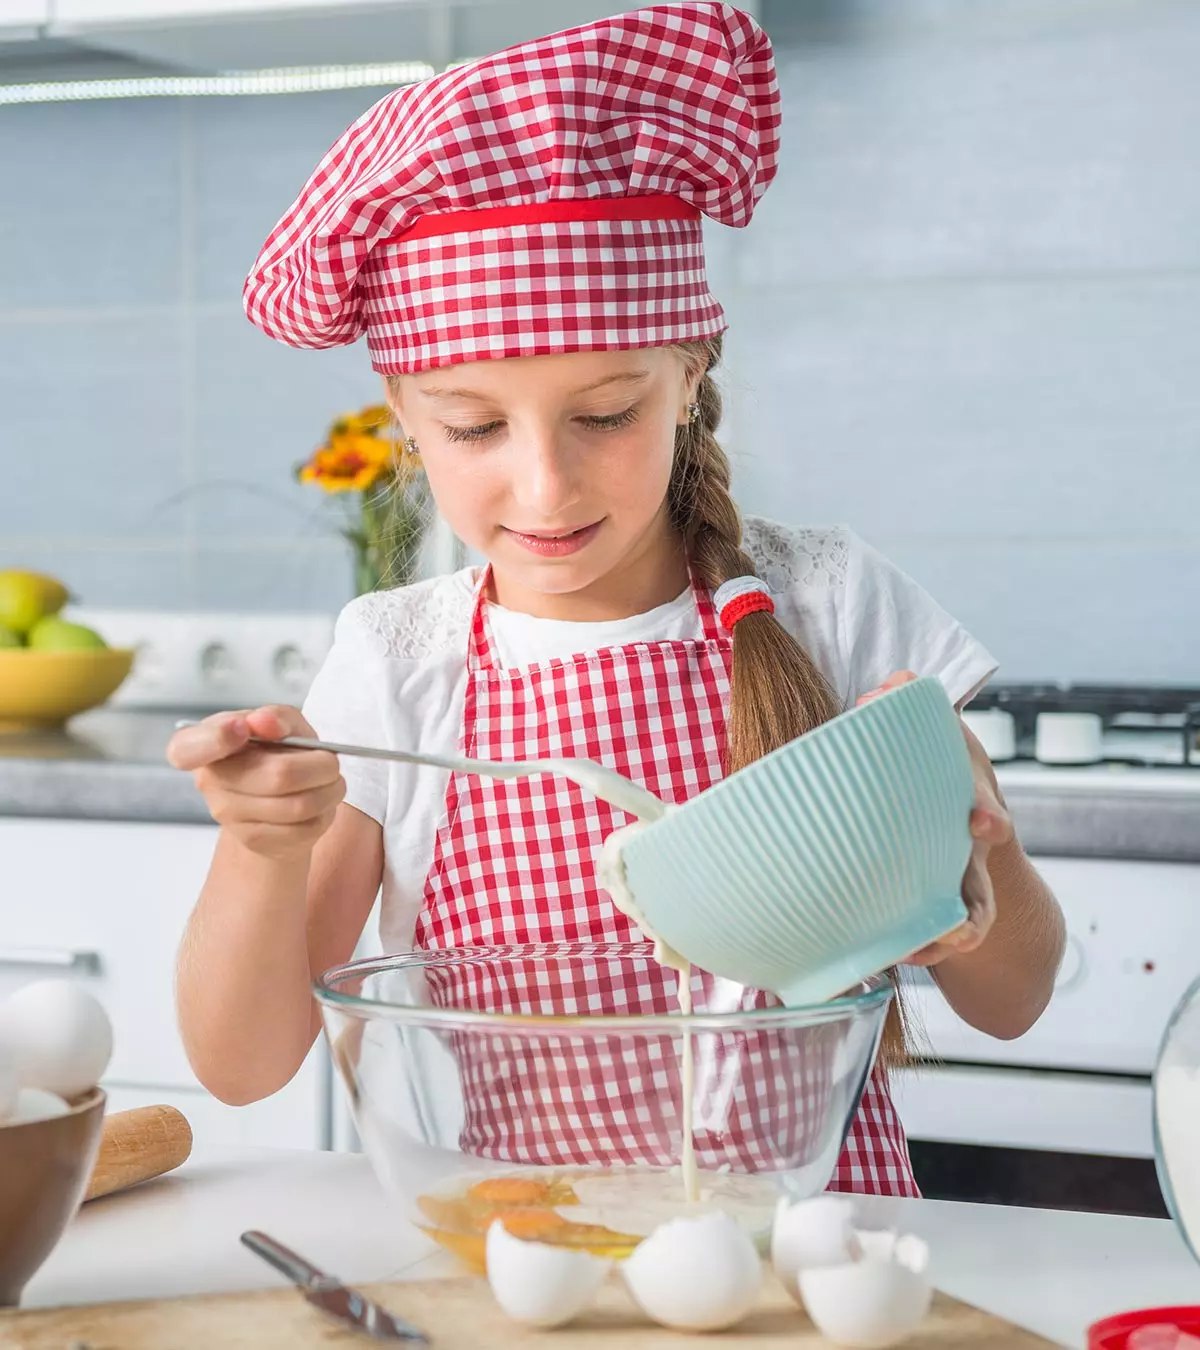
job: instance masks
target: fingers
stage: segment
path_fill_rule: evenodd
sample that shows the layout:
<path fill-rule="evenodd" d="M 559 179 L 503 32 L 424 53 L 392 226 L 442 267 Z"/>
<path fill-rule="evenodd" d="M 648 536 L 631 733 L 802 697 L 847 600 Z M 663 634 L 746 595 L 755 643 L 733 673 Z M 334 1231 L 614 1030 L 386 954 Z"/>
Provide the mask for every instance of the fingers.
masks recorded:
<path fill-rule="evenodd" d="M 948 958 L 977 950 L 986 939 L 994 923 L 996 913 L 994 888 L 987 865 L 987 849 L 976 846 L 964 875 L 962 892 L 968 911 L 968 918 L 951 932 L 910 956 L 904 964 L 917 966 L 933 966 Z"/>
<path fill-rule="evenodd" d="M 253 735 L 266 739 L 276 740 L 291 736 L 316 738 L 316 733 L 297 708 L 285 705 L 269 705 L 254 710 L 246 715 Z"/>
<path fill-rule="evenodd" d="M 210 716 L 195 726 L 177 730 L 168 743 L 166 754 L 168 762 L 177 769 L 192 771 L 235 754 L 246 745 L 251 733 L 246 712 L 229 712 Z"/>
<path fill-rule="evenodd" d="M 992 804 L 986 806 L 980 805 L 973 810 L 970 817 L 970 833 L 975 840 L 991 848 L 1009 843 L 1014 837 L 1014 829 L 1011 817 L 1005 810 L 997 805 Z"/>
<path fill-rule="evenodd" d="M 278 750 L 249 746 L 234 757 L 203 766 L 195 774 L 196 784 L 205 796 L 212 789 L 262 796 L 285 796 L 322 788 L 338 781 L 340 774 L 338 757 L 330 752 L 287 749 Z"/>
<path fill-rule="evenodd" d="M 890 691 L 919 678 L 915 673 L 909 670 L 902 670 L 890 674 L 880 687 L 858 698 L 856 706 L 861 706 Z"/>
<path fill-rule="evenodd" d="M 302 826 L 318 820 L 336 810 L 345 795 L 345 783 L 339 776 L 335 781 L 314 789 L 285 795 L 269 796 L 227 790 L 213 801 L 212 813 L 218 824 L 289 826 Z"/>

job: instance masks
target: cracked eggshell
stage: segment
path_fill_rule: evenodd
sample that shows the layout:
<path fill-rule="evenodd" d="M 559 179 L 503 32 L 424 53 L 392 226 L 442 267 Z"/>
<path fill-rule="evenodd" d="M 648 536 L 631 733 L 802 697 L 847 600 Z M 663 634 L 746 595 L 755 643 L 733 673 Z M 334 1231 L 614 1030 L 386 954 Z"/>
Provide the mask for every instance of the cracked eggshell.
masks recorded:
<path fill-rule="evenodd" d="M 897 1239 L 894 1234 L 858 1233 L 864 1252 L 862 1259 L 844 1265 L 800 1270 L 798 1288 L 809 1316 L 821 1334 L 836 1345 L 855 1350 L 881 1350 L 911 1336 L 928 1314 L 933 1292 L 925 1273 L 928 1263 L 928 1246 L 917 1237 L 907 1236 Z"/>
<path fill-rule="evenodd" d="M 802 1269 L 843 1264 L 860 1258 L 863 1250 L 853 1227 L 854 1205 L 846 1196 L 827 1194 L 792 1203 L 783 1197 L 777 1205 L 771 1239 L 771 1261 L 775 1273 L 789 1293 L 799 1302 L 797 1276 Z"/>
<path fill-rule="evenodd" d="M 486 1265 L 488 1281 L 497 1302 L 507 1316 L 528 1325 L 543 1328 L 559 1327 L 572 1320 L 592 1301 L 608 1273 L 611 1263 L 588 1253 L 519 1239 L 508 1232 L 499 1219 L 489 1226 L 486 1242 Z"/>
<path fill-rule="evenodd" d="M 715 1212 L 691 1218 L 679 1217 L 661 1225 L 623 1262 L 622 1273 L 631 1296 L 647 1315 L 661 1324 L 684 1331 L 713 1331 L 728 1328 L 741 1321 L 757 1302 L 762 1280 L 762 1263 L 752 1238 L 725 1212 Z"/>

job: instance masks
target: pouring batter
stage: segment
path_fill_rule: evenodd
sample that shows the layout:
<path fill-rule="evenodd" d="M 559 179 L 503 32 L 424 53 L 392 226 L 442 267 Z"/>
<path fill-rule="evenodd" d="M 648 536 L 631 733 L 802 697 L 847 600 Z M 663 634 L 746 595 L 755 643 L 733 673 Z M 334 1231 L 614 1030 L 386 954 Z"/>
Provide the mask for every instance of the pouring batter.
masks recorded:
<path fill-rule="evenodd" d="M 634 12 L 524 45 L 387 95 L 338 139 L 269 238 L 245 286 L 247 315 L 270 336 L 297 347 L 331 347 L 364 336 L 389 401 L 445 519 L 486 565 L 350 603 L 305 706 L 224 714 L 176 735 L 168 755 L 195 776 L 222 828 L 215 858 L 180 954 L 178 989 L 182 1034 L 198 1078 L 225 1102 L 249 1102 L 279 1089 L 300 1066 L 320 1026 L 308 989 L 312 975 L 350 957 L 381 883 L 383 946 L 638 940 L 596 879 L 601 843 L 628 819 L 570 784 L 550 778 L 501 783 L 304 752 L 281 756 L 246 745 L 248 737 L 296 734 L 504 758 L 580 755 L 600 760 L 677 804 L 909 670 L 938 676 L 960 707 L 994 670 L 988 653 L 909 579 L 846 529 L 799 530 L 739 517 L 717 433 L 721 407 L 714 376 L 726 320 L 705 279 L 701 217 L 742 228 L 776 172 L 781 115 L 771 45 L 755 22 L 729 4 L 685 3 Z M 971 740 L 977 780 L 976 849 L 963 886 L 972 921 L 956 940 L 922 954 L 953 1006 L 982 1031 L 1012 1037 L 1033 1023 L 1048 1000 L 1063 941 L 1057 906 L 1016 842 L 985 755 Z M 464 1060 L 460 1071 L 490 1088 L 471 1101 L 463 1147 L 520 1160 L 654 1155 L 667 1141 L 593 1136 L 555 1124 L 576 1101 L 526 1097 L 520 1071 L 498 1083 L 494 1064 Z M 839 1189 L 913 1195 L 916 1185 L 882 1063 L 871 1077 L 832 1182 Z M 763 1167 L 754 1103 L 763 1092 L 787 1093 L 802 1146 L 804 1063 L 739 1064 L 730 1133 L 695 1141 L 706 1161 Z M 649 957 L 627 988 L 561 991 L 583 1011 L 668 1012 L 668 979 Z M 584 1079 L 635 1110 L 641 1062 L 614 1078 L 599 1061 L 581 1064 Z M 513 990 L 468 990 L 487 1007 L 521 1000 Z M 884 1055 L 900 1053 L 899 1024 L 891 1023 Z"/>

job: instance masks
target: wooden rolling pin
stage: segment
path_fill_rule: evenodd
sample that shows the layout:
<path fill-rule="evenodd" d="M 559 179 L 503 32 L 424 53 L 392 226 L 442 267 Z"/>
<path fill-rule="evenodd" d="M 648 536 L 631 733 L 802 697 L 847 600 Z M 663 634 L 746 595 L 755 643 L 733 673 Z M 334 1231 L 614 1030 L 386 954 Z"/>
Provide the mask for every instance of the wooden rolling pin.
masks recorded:
<path fill-rule="evenodd" d="M 165 1105 L 156 1105 L 113 1113 L 105 1117 L 101 1145 L 84 1202 L 103 1196 L 166 1173 L 181 1165 L 191 1155 L 192 1133 L 186 1118 L 175 1108 Z"/>

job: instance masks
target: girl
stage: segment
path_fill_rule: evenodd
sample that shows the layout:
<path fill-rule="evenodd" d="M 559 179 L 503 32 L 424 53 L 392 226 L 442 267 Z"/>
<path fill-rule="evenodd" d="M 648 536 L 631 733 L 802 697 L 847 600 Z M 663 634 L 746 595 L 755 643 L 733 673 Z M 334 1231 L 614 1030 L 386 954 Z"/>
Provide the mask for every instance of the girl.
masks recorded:
<path fill-rule="evenodd" d="M 247 737 L 297 734 L 505 759 L 573 755 L 600 759 L 676 803 L 913 671 L 937 676 L 960 707 L 993 672 L 990 655 L 911 581 L 847 530 L 796 530 L 738 516 L 716 431 L 721 407 L 713 377 L 725 320 L 705 281 L 700 216 L 742 227 L 776 172 L 780 111 L 770 42 L 749 18 L 728 4 L 686 3 L 639 11 L 523 45 L 384 97 L 337 141 L 272 234 L 246 283 L 247 315 L 273 338 L 316 348 L 366 339 L 410 451 L 419 455 L 442 516 L 488 566 L 357 599 L 341 613 L 334 646 L 304 705 L 219 715 L 173 738 L 170 762 L 194 772 L 222 835 L 181 951 L 177 990 L 183 1037 L 198 1077 L 225 1102 L 246 1103 L 280 1089 L 300 1066 L 320 1027 L 309 989 L 313 975 L 350 957 L 381 885 L 384 947 L 639 939 L 594 880 L 599 844 L 624 817 L 558 779 L 500 783 L 308 752 L 279 754 L 247 746 Z M 969 737 L 978 787 L 964 929 L 919 956 L 964 1019 L 1001 1038 L 1023 1033 L 1046 1005 L 1064 939 L 1056 904 L 1019 848 L 983 750 Z M 841 1189 L 915 1195 L 907 1147 L 880 1067 L 871 1078 L 833 1181 Z"/>

